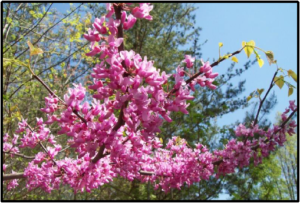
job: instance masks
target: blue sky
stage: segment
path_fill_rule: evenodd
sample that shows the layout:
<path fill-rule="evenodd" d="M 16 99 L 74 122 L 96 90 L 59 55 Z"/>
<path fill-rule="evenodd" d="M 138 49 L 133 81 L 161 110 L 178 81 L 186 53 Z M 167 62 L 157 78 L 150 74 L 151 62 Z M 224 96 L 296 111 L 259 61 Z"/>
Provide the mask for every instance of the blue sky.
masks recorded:
<path fill-rule="evenodd" d="M 269 50 L 273 51 L 274 56 L 278 63 L 278 66 L 284 69 L 291 69 L 297 73 L 297 3 L 198 3 L 196 12 L 197 25 L 202 27 L 200 41 L 209 40 L 202 48 L 202 56 L 204 60 L 218 58 L 218 43 L 221 42 L 225 45 L 221 48 L 221 53 L 233 52 L 241 48 L 242 41 L 247 41 L 254 40 L 257 46 L 267 51 Z M 246 79 L 246 92 L 241 96 L 247 96 L 254 90 L 258 88 L 264 88 L 266 91 L 269 86 L 272 77 L 276 70 L 275 64 L 270 67 L 264 54 L 260 52 L 261 57 L 265 61 L 265 65 L 260 69 L 257 63 L 239 78 L 233 80 L 235 84 L 240 81 Z M 292 96 L 287 97 L 289 87 L 285 86 L 280 90 L 276 85 L 272 90 L 276 92 L 278 103 L 273 111 L 268 117 L 270 121 L 275 122 L 275 117 L 277 112 L 283 112 L 288 105 L 289 100 L 297 100 L 296 91 Z M 233 114 L 224 116 L 218 123 L 222 125 L 231 123 L 244 116 L 245 111 L 249 109 L 240 110 Z M 214 70 L 221 73 L 228 68 L 231 61 L 229 60 L 215 67 Z M 243 67 L 247 59 L 246 54 L 242 53 L 237 56 L 239 62 L 235 68 Z M 290 78 L 287 80 L 296 86 L 296 83 Z M 254 53 L 250 59 L 255 59 Z"/>

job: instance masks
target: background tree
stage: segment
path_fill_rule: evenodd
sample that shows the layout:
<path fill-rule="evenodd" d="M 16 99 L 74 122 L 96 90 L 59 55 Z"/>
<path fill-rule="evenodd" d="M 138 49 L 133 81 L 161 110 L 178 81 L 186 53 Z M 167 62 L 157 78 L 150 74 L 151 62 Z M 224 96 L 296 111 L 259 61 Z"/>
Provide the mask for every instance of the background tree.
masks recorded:
<path fill-rule="evenodd" d="M 40 110 L 44 104 L 44 97 L 49 94 L 44 88 L 40 86 L 39 82 L 33 79 L 27 70 L 26 65 L 31 57 L 31 64 L 35 73 L 47 83 L 52 88 L 56 90 L 58 95 L 63 94 L 66 90 L 70 83 L 74 81 L 78 75 L 82 74 L 85 70 L 79 61 L 86 57 L 82 50 L 87 46 L 87 42 L 82 40 L 81 36 L 88 24 L 88 16 L 80 17 L 85 8 L 81 3 L 76 7 L 72 6 L 70 12 L 63 14 L 59 13 L 51 3 L 3 3 L 3 14 L 4 18 L 2 19 L 3 27 L 2 43 L 3 57 L 3 78 L 2 82 L 3 88 L 3 127 L 2 134 L 8 133 L 13 135 L 17 126 L 17 122 L 23 118 L 28 118 L 27 122 L 31 124 L 36 122 L 35 117 L 44 117 L 45 115 Z M 30 158 L 19 157 L 16 159 L 9 159 L 11 168 L 8 170 L 17 170 L 25 167 Z M 31 198 L 27 191 L 13 191 L 8 194 L 4 190 L 4 196 L 13 199 Z M 41 55 L 30 57 L 28 42 L 32 43 L 33 46 L 42 48 L 45 52 Z M 40 151 L 39 146 L 32 150 L 25 149 L 24 154 L 29 156 Z M 40 197 L 36 191 L 30 192 L 38 198 Z M 24 187 L 24 183 L 20 183 L 20 188 Z M 3 158 L 9 157 L 4 153 Z M 52 129 L 55 133 L 55 124 Z"/>

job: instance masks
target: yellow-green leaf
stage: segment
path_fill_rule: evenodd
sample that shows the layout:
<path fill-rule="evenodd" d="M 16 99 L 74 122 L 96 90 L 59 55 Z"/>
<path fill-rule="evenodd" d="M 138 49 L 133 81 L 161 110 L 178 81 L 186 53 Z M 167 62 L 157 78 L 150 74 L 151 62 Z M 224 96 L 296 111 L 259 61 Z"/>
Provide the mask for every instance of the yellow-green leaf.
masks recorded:
<path fill-rule="evenodd" d="M 13 111 L 17 108 L 17 105 L 13 105 L 15 106 L 10 107 L 10 111 L 12 112 Z"/>
<path fill-rule="evenodd" d="M 247 42 L 243 41 L 242 44 L 243 47 L 245 47 L 244 50 L 248 58 L 249 58 L 252 53 L 254 49 L 255 43 L 252 39 L 251 41 Z"/>
<path fill-rule="evenodd" d="M 42 49 L 40 48 L 38 48 L 34 47 L 30 41 L 27 41 L 27 43 L 30 49 L 30 56 L 44 53 Z"/>
<path fill-rule="evenodd" d="M 297 74 L 292 70 L 288 70 L 287 73 L 288 71 L 288 76 L 291 76 L 296 83 L 297 81 Z"/>
<path fill-rule="evenodd" d="M 273 63 L 274 63 L 274 55 L 272 51 L 269 51 L 265 52 L 267 59 L 270 65 Z"/>
<path fill-rule="evenodd" d="M 265 89 L 257 89 L 258 94 L 261 95 L 264 90 Z"/>
<path fill-rule="evenodd" d="M 234 56 L 230 59 L 236 63 L 238 63 L 238 59 Z"/>
<path fill-rule="evenodd" d="M 175 141 L 176 143 L 176 145 L 181 145 L 181 138 L 178 136 Z"/>
<path fill-rule="evenodd" d="M 276 77 L 275 76 L 274 81 L 277 86 L 281 89 L 283 86 L 285 82 L 284 79 L 285 78 L 281 75 L 282 76 Z"/>
<path fill-rule="evenodd" d="M 260 68 L 264 65 L 264 61 L 260 58 L 259 60 L 258 58 L 258 63 Z"/>
<path fill-rule="evenodd" d="M 293 93 L 293 87 L 290 86 L 288 92 L 288 96 L 292 95 Z"/>
<path fill-rule="evenodd" d="M 25 63 L 19 60 L 15 59 L 3 58 L 3 63 L 4 61 L 3 66 L 5 67 L 9 65 L 11 65 L 11 63 L 14 63 L 18 65 L 28 67 L 28 64 Z"/>
<path fill-rule="evenodd" d="M 7 23 L 10 24 L 12 21 L 12 19 L 8 17 L 5 19 L 7 19 Z"/>
<path fill-rule="evenodd" d="M 247 102 L 252 99 L 252 96 L 250 94 L 247 98 Z"/>
<path fill-rule="evenodd" d="M 220 48 L 224 45 L 223 44 L 222 42 L 219 42 L 219 46 Z"/>
<path fill-rule="evenodd" d="M 161 143 L 162 144 L 163 144 L 163 140 L 164 139 L 160 138 L 159 139 Z"/>

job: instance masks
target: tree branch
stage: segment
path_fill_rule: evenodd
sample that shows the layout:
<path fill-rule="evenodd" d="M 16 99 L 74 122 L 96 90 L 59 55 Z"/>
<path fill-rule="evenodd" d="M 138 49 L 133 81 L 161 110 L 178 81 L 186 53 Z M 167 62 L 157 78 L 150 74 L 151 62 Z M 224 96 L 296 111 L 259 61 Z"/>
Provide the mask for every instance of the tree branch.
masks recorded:
<path fill-rule="evenodd" d="M 38 76 L 34 74 L 33 77 L 39 81 L 48 91 L 50 94 L 56 97 L 65 105 L 68 105 L 64 102 L 66 101 L 64 101 L 53 92 L 47 85 L 48 84 L 45 84 L 43 80 L 41 80 Z M 83 121 L 86 125 L 87 123 L 87 121 L 80 115 L 79 114 L 75 109 L 73 109 L 73 113 L 76 115 L 78 115 L 76 116 L 82 120 L 82 123 Z"/>
<path fill-rule="evenodd" d="M 256 125 L 258 121 L 258 117 L 262 106 L 267 96 L 274 85 L 273 83 L 274 79 L 276 76 L 278 72 L 278 70 L 277 70 L 274 75 L 271 81 L 271 83 L 268 90 L 267 91 L 264 97 L 260 102 L 259 106 L 254 122 L 253 126 L 254 126 Z"/>
<path fill-rule="evenodd" d="M 277 134 L 277 133 L 283 129 L 286 124 L 293 116 L 297 111 L 297 109 L 295 109 L 289 116 L 280 126 L 278 130 L 276 130 L 270 138 L 271 139 L 266 139 L 264 142 L 266 143 L 272 139 L 273 135 Z M 218 165 L 223 162 L 223 159 L 221 159 L 212 163 L 215 165 Z M 251 147 L 252 150 L 257 150 L 259 147 L 258 143 L 256 146 Z"/>
<path fill-rule="evenodd" d="M 34 29 L 35 27 L 39 25 L 39 24 L 44 18 L 48 12 L 51 7 L 53 3 L 51 3 L 51 4 L 45 13 L 42 17 L 36 24 L 37 25 L 35 25 L 23 35 L 22 34 L 22 38 L 21 37 L 18 39 L 4 51 L 3 54 L 8 51 L 8 50 L 22 39 Z"/>
<path fill-rule="evenodd" d="M 202 74 L 203 73 L 199 71 L 199 72 L 190 77 L 189 79 L 185 81 L 187 85 L 188 84 L 192 82 L 192 81 Z M 227 59 L 223 57 L 224 58 L 220 59 L 217 61 L 211 64 L 211 67 L 217 66 L 219 63 Z M 244 48 L 243 46 L 243 48 L 228 55 L 226 56 L 231 57 L 235 55 L 240 53 Z M 168 95 L 168 97 L 172 94 L 176 92 L 179 89 L 173 88 Z"/>
<path fill-rule="evenodd" d="M 3 181 L 15 179 L 19 179 L 26 178 L 24 175 L 24 173 L 17 173 L 13 174 L 3 174 Z"/>
<path fill-rule="evenodd" d="M 67 15 L 56 23 L 47 29 L 34 43 L 31 43 L 34 45 L 38 43 L 42 38 L 45 34 L 46 34 L 55 26 L 61 22 L 63 21 L 61 20 L 63 20 L 69 16 L 79 8 L 84 3 L 81 3 L 81 4 Z M 26 49 L 17 56 L 14 58 L 16 59 L 18 58 L 29 49 L 29 47 Z"/>
<path fill-rule="evenodd" d="M 21 154 L 9 152 L 3 152 L 9 154 L 10 154 L 24 158 L 29 159 L 33 159 L 36 157 L 32 156 L 28 156 Z"/>

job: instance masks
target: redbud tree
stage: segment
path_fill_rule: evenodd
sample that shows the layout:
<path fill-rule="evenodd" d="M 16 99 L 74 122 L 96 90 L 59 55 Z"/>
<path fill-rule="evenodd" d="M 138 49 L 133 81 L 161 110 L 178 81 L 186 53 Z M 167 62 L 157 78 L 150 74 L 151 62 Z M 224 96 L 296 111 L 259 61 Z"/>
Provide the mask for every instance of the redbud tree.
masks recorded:
<path fill-rule="evenodd" d="M 140 3 L 138 7 L 130 3 L 107 3 L 106 7 L 107 11 L 106 15 L 95 19 L 93 25 L 83 37 L 90 42 L 90 51 L 86 56 L 99 58 L 100 62 L 92 70 L 93 85 L 86 87 L 93 91 L 93 95 L 87 95 L 86 88 L 79 84 L 74 84 L 61 99 L 49 86 L 35 74 L 29 60 L 28 64 L 24 63 L 32 75 L 50 93 L 45 99 L 45 108 L 39 109 L 47 115 L 46 122 L 41 118 L 36 118 L 36 126 L 30 126 L 25 118 L 20 122 L 14 135 L 5 134 L 3 138 L 3 180 L 9 190 L 18 186 L 18 179 L 26 179 L 26 186 L 29 191 L 39 187 L 49 193 L 63 185 L 70 185 L 76 192 L 83 191 L 90 191 L 112 181 L 114 177 L 120 176 L 131 181 L 136 179 L 142 182 L 151 182 L 155 188 L 167 192 L 172 188 L 180 189 L 184 185 L 190 185 L 197 182 L 207 180 L 212 176 L 216 178 L 234 172 L 237 167 L 246 167 L 253 161 L 255 165 L 261 163 L 263 158 L 267 156 L 279 146 L 284 144 L 287 134 L 291 135 L 295 133 L 296 122 L 290 119 L 298 111 L 295 101 L 290 101 L 288 106 L 281 116 L 282 124 L 274 125 L 268 129 L 261 129 L 258 123 L 258 117 L 262 106 L 272 88 L 276 85 L 281 88 L 284 84 L 289 86 L 289 95 L 293 93 L 295 86 L 285 80 L 290 77 L 297 82 L 297 75 L 291 70 L 277 69 L 271 80 L 270 85 L 263 96 L 264 89 L 258 89 L 252 92 L 247 99 L 259 98 L 259 107 L 251 126 L 247 129 L 242 123 L 237 126 L 235 132 L 236 138 L 231 140 L 220 150 L 211 151 L 205 146 L 200 143 L 195 143 L 195 148 L 190 147 L 185 140 L 177 136 L 164 143 L 158 137 L 162 122 L 173 122 L 169 115 L 173 112 L 181 112 L 188 115 L 188 100 L 192 100 L 196 85 L 214 90 L 218 88 L 214 83 L 214 79 L 219 75 L 212 69 L 223 61 L 229 59 L 238 63 L 237 55 L 244 50 L 248 58 L 254 53 L 260 67 L 265 63 L 258 53 L 265 53 L 270 65 L 278 65 L 272 51 L 266 51 L 256 46 L 254 41 L 242 42 L 242 48 L 232 53 L 223 56 L 219 55 L 219 59 L 213 63 L 202 61 L 196 72 L 192 72 L 195 60 L 193 56 L 187 55 L 173 72 L 168 74 L 155 68 L 154 62 L 130 50 L 124 50 L 124 32 L 133 27 L 137 20 L 141 19 L 152 20 L 150 12 L 154 7 L 148 3 Z M 24 171 L 12 171 L 12 167 L 7 164 L 8 160 L 16 157 L 22 157 L 30 160 Z M 34 148 L 39 145 L 42 150 L 32 157 L 21 154 L 22 148 Z M 33 46 L 29 41 L 30 58 L 44 51 Z M 73 148 L 75 153 L 61 158 L 57 155 L 69 148 Z M 59 136 L 68 136 L 68 141 L 65 147 L 58 142 Z M 51 130 L 51 124 L 57 124 L 59 128 L 58 134 L 52 135 Z M 219 49 L 224 45 L 220 42 Z"/>

